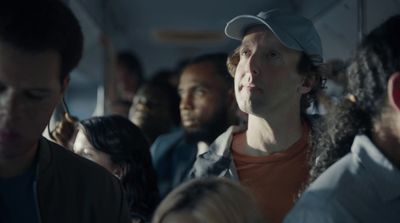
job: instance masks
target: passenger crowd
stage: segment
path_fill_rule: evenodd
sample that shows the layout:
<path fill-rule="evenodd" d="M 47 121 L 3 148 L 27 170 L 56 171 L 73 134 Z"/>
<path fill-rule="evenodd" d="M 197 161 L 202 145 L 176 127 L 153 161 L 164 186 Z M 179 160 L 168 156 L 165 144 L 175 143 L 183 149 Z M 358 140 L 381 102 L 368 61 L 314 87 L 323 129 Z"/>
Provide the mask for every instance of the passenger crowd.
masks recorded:
<path fill-rule="evenodd" d="M 130 52 L 115 52 L 109 39 L 102 40 L 108 55 L 106 115 L 80 120 L 68 113 L 49 132 L 49 140 L 42 135 L 55 109 L 62 100 L 70 81 L 70 73 L 80 61 L 83 48 L 83 35 L 78 21 L 70 9 L 59 0 L 16 0 L 0 2 L 0 223 L 102 222 L 205 223 L 380 222 L 400 222 L 400 14 L 389 18 L 365 36 L 349 61 L 324 61 L 320 37 L 312 22 L 303 16 L 274 9 L 254 15 L 240 15 L 226 22 L 225 35 L 238 41 L 238 48 L 230 52 L 214 52 L 185 59 L 173 70 L 160 70 L 147 81 L 138 57 Z"/>

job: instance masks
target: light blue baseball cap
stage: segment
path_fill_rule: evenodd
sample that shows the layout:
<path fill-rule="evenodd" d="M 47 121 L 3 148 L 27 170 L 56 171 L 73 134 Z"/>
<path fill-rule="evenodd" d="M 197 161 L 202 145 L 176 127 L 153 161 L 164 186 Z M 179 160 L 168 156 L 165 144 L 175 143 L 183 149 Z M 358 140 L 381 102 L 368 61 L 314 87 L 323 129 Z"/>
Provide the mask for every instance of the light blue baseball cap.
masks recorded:
<path fill-rule="evenodd" d="M 311 21 L 304 17 L 275 9 L 264 12 L 260 12 L 257 16 L 251 15 L 241 15 L 234 18 L 228 22 L 225 28 L 225 34 L 232 39 L 241 40 L 245 33 L 244 33 L 249 27 L 257 25 L 264 25 L 268 27 L 280 41 L 284 45 L 288 48 L 304 52 L 313 60 L 314 64 L 321 64 L 323 61 L 323 57 L 322 46 L 320 37 Z"/>

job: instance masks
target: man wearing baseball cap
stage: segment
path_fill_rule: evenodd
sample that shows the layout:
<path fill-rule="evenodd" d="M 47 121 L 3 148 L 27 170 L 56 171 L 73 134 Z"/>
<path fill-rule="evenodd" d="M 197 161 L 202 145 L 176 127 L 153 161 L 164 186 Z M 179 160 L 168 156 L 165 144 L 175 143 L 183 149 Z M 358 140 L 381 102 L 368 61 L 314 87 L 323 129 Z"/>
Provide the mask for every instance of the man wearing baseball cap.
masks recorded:
<path fill-rule="evenodd" d="M 235 96 L 240 109 L 248 115 L 248 124 L 246 129 L 233 126 L 215 140 L 208 151 L 198 157 L 190 174 L 191 178 L 215 175 L 222 176 L 237 180 L 251 191 L 256 198 L 265 215 L 267 222 L 282 222 L 285 215 L 293 205 L 295 200 L 308 178 L 309 167 L 312 151 L 312 146 L 313 125 L 305 111 L 322 85 L 322 79 L 319 72 L 322 61 L 322 50 L 320 38 L 311 21 L 304 17 L 276 10 L 261 12 L 256 16 L 250 15 L 238 16 L 229 21 L 225 28 L 227 37 L 241 41 L 241 45 L 228 60 L 228 67 L 234 79 L 235 85 Z"/>

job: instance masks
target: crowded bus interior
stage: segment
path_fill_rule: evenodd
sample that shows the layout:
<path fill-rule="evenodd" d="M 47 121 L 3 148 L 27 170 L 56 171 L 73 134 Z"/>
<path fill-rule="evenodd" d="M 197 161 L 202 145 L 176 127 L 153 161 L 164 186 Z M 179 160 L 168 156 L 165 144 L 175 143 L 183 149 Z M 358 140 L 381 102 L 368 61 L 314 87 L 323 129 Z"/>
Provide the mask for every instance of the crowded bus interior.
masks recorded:
<path fill-rule="evenodd" d="M 0 223 L 280 223 L 400 223 L 400 0 L 169 0 L 13 0 L 0 2 Z"/>

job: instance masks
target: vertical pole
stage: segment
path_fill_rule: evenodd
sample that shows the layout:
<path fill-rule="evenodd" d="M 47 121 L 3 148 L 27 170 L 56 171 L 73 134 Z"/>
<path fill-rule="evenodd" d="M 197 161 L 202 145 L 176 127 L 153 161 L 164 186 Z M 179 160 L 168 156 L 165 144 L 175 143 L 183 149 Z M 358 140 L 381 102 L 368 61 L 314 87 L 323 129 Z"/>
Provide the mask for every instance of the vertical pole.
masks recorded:
<path fill-rule="evenodd" d="M 365 1 L 363 0 L 357 0 L 357 13 L 358 17 L 357 21 L 358 37 L 358 42 L 362 42 L 361 41 L 364 35 L 365 31 Z"/>

